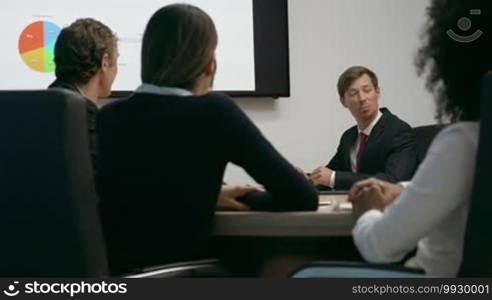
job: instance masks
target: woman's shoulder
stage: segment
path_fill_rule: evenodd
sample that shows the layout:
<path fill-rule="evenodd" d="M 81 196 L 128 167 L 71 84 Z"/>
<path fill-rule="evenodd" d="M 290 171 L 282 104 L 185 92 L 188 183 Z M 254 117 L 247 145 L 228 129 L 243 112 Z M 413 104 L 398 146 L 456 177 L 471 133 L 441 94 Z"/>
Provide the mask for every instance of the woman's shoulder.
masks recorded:
<path fill-rule="evenodd" d="M 228 96 L 224 94 L 216 93 L 208 93 L 208 94 L 196 97 L 197 102 L 206 107 L 202 108 L 211 110 L 220 113 L 238 114 L 242 114 L 242 110 L 239 107 L 235 102 L 235 101 Z"/>
<path fill-rule="evenodd" d="M 452 124 L 443 129 L 435 138 L 428 152 L 446 153 L 448 154 L 462 152 L 461 154 L 465 155 L 475 152 L 478 146 L 478 142 L 480 126 L 478 122 L 457 122 L 459 123 Z"/>
<path fill-rule="evenodd" d="M 235 104 L 233 100 L 228 96 L 224 94 L 218 93 L 214 93 L 212 92 L 205 95 L 200 96 L 197 98 L 202 98 L 208 102 L 213 103 L 215 103 L 217 105 L 225 105 L 223 106 L 233 105 Z"/>
<path fill-rule="evenodd" d="M 467 139 L 475 141 L 478 141 L 479 132 L 480 128 L 479 122 L 459 122 L 450 125 L 445 128 L 440 132 L 436 138 L 436 140 L 447 138 L 456 138 Z"/>

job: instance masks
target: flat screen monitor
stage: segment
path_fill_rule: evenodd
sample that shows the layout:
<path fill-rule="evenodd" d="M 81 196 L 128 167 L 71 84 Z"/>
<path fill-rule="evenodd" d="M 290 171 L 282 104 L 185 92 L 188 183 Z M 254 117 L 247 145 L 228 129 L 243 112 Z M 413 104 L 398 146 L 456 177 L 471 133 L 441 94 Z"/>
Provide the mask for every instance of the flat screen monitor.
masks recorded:
<path fill-rule="evenodd" d="M 120 57 L 118 63 L 119 71 L 113 86 L 114 96 L 124 96 L 140 85 L 140 58 L 142 37 L 146 24 L 153 13 L 162 6 L 176 2 L 171 0 L 89 0 L 79 1 L 53 0 L 40 1 L 36 0 L 1 0 L 0 5 L 0 16 L 3 25 L 0 29 L 3 42 L 0 51 L 2 59 L 0 90 L 25 89 L 44 89 L 55 79 L 54 47 L 58 35 L 61 29 L 79 18 L 91 17 L 108 25 L 117 34 Z M 179 2 L 192 4 L 201 8 L 211 16 L 216 25 L 219 37 L 219 44 L 216 52 L 218 67 L 213 90 L 227 93 L 233 96 L 258 97 L 285 97 L 290 96 L 288 37 L 288 23 L 287 0 L 185 0 Z"/>

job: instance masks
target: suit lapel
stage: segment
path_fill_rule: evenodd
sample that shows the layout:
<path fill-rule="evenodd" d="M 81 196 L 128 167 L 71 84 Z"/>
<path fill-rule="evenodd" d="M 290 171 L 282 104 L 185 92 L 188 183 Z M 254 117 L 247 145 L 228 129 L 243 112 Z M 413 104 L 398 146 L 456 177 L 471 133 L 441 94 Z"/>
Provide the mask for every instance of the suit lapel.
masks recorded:
<path fill-rule="evenodd" d="M 345 170 L 350 171 L 351 169 L 351 164 L 350 153 L 353 147 L 357 141 L 358 135 L 358 131 L 357 126 L 354 126 L 350 131 L 343 146 L 344 147 L 343 152 L 344 155 L 343 160 Z"/>

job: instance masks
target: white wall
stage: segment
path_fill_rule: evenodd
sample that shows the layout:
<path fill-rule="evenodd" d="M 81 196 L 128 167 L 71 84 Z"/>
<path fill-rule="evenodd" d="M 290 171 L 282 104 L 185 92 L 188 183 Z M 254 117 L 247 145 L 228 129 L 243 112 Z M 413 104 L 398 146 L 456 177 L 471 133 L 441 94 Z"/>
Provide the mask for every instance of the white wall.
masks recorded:
<path fill-rule="evenodd" d="M 381 103 L 412 126 L 424 125 L 434 123 L 434 103 L 431 96 L 424 88 L 424 80 L 416 75 L 413 61 L 420 42 L 419 35 L 425 20 L 425 8 L 430 0 L 289 0 L 290 54 L 290 62 L 291 98 L 275 100 L 259 99 L 238 99 L 237 102 L 281 153 L 294 164 L 309 171 L 321 165 L 325 165 L 335 152 L 340 137 L 344 130 L 355 125 L 350 113 L 341 106 L 336 89 L 337 78 L 345 69 L 353 65 L 364 65 L 375 71 L 379 78 L 382 92 Z M 230 183 L 253 182 L 243 170 L 229 164 L 225 180 Z"/>

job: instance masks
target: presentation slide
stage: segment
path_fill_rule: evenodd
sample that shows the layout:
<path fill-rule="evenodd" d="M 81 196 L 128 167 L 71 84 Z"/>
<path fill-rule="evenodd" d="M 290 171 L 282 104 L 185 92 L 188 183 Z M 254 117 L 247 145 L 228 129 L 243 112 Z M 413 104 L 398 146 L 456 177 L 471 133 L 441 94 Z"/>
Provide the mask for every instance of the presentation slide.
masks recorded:
<path fill-rule="evenodd" d="M 79 18 L 91 17 L 105 23 L 117 34 L 119 41 L 119 72 L 113 87 L 113 91 L 132 91 L 140 84 L 140 63 L 141 43 L 146 23 L 154 12 L 161 7 L 176 2 L 168 0 L 87 0 L 83 1 L 49 0 L 1 0 L 0 9 L 2 45 L 0 52 L 3 62 L 0 71 L 0 89 L 44 89 L 55 79 L 54 46 L 60 30 Z M 191 3 L 201 8 L 209 14 L 215 22 L 219 37 L 217 52 L 218 69 L 214 85 L 214 90 L 231 91 L 255 91 L 255 63 L 253 25 L 253 7 L 252 0 L 184 0 L 179 3 Z"/>

